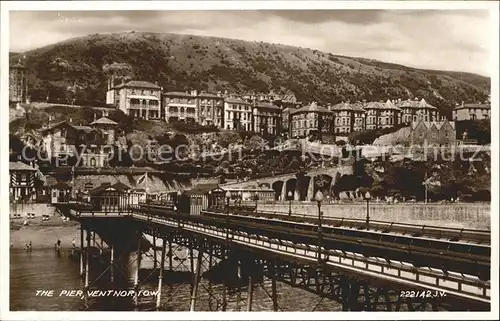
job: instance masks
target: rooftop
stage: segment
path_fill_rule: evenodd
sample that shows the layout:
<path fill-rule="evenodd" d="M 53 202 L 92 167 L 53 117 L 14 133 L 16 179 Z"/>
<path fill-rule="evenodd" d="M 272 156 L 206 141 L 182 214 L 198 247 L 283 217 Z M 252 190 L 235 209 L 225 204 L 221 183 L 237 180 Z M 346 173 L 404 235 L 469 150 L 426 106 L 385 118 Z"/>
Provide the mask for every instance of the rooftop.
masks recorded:
<path fill-rule="evenodd" d="M 130 188 L 130 187 L 125 184 L 121 182 L 118 182 L 112 185 L 108 183 L 103 183 L 98 187 L 94 189 L 89 193 L 92 195 L 98 195 L 107 190 L 122 192 L 124 192 L 131 189 Z"/>
<path fill-rule="evenodd" d="M 309 105 L 310 106 L 305 106 L 301 108 L 295 110 L 291 112 L 291 114 L 306 113 L 320 113 L 331 114 L 332 112 L 325 108 L 321 106 L 318 106 L 317 103 L 314 102 Z"/>
<path fill-rule="evenodd" d="M 106 117 L 102 117 L 97 120 L 91 123 L 90 125 L 119 125 L 116 122 Z"/>
<path fill-rule="evenodd" d="M 474 108 L 487 109 L 491 109 L 491 104 L 489 103 L 469 103 L 463 104 L 462 102 L 462 104 L 454 108 L 455 110 L 462 109 Z"/>
<path fill-rule="evenodd" d="M 434 106 L 433 106 L 425 101 L 426 100 L 422 98 L 420 101 L 417 99 L 412 100 L 408 99 L 409 100 L 399 101 L 395 102 L 396 106 L 400 107 L 401 108 L 421 108 L 438 109 Z"/>
<path fill-rule="evenodd" d="M 9 162 L 9 170 L 26 171 L 36 171 L 36 169 L 24 163 L 17 161 L 19 162 Z"/>
<path fill-rule="evenodd" d="M 419 120 L 421 121 L 413 122 L 412 121 L 411 128 L 414 129 L 421 123 L 423 123 L 429 130 L 432 126 L 436 126 L 436 127 L 439 131 L 444 124 L 448 123 L 453 127 L 451 128 L 455 128 L 455 122 L 446 120 L 442 121 L 427 121 Z"/>
<path fill-rule="evenodd" d="M 266 108 L 275 109 L 279 110 L 280 108 L 277 106 L 271 103 L 260 102 L 256 104 L 256 107 L 259 108 Z"/>
<path fill-rule="evenodd" d="M 189 94 L 191 93 L 181 92 L 177 92 L 173 91 L 171 92 L 167 92 L 162 95 L 166 96 L 170 96 L 183 97 L 190 97 L 194 98 L 196 96 Z"/>
<path fill-rule="evenodd" d="M 251 104 L 246 101 L 238 98 L 230 97 L 228 98 L 227 99 L 226 97 L 225 102 L 229 103 L 240 104 L 250 105 L 248 104 Z"/>
<path fill-rule="evenodd" d="M 115 86 L 114 89 L 116 89 L 128 87 L 142 88 L 153 89 L 161 89 L 161 87 L 157 85 L 150 82 L 145 81 L 141 81 L 133 80 L 126 83 Z"/>

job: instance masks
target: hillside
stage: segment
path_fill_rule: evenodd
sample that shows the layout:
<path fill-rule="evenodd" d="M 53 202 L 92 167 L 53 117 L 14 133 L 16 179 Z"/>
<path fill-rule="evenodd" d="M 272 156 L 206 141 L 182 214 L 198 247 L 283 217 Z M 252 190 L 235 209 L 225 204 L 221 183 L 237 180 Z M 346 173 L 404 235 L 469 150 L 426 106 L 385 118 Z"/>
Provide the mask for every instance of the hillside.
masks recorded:
<path fill-rule="evenodd" d="M 106 82 L 109 64 L 118 63 L 128 74 L 131 69 L 135 78 L 159 83 L 167 90 L 182 90 L 193 89 L 213 91 L 248 92 L 266 93 L 272 91 L 279 93 L 292 91 L 301 102 L 337 103 L 346 100 L 375 100 L 391 98 L 424 98 L 430 103 L 440 108 L 445 115 L 450 115 L 455 102 L 466 101 L 484 101 L 487 95 L 490 79 L 482 76 L 467 73 L 421 70 L 369 59 L 346 57 L 311 49 L 275 44 L 209 37 L 171 34 L 129 32 L 116 34 L 96 34 L 72 39 L 27 52 L 9 55 L 12 63 L 25 54 L 29 73 L 29 89 L 33 100 L 57 99 L 61 101 L 75 94 L 77 99 L 96 102 L 105 100 Z M 72 93 L 67 87 L 76 85 L 77 89 Z"/>

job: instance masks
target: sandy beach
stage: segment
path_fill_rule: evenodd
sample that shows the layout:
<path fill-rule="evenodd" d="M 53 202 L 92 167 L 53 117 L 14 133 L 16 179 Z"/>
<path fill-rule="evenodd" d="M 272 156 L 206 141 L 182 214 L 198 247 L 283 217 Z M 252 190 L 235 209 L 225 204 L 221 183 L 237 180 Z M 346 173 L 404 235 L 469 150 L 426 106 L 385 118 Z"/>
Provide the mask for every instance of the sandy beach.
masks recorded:
<path fill-rule="evenodd" d="M 58 239 L 61 240 L 61 247 L 71 247 L 73 238 L 79 245 L 79 225 L 77 222 L 69 221 L 63 221 L 61 217 L 57 216 L 53 216 L 47 221 L 42 221 L 40 217 L 28 220 L 29 225 L 25 226 L 23 224 L 24 219 L 10 219 L 10 241 L 14 249 L 15 248 L 24 248 L 25 244 L 31 241 L 33 248 L 53 248 Z"/>

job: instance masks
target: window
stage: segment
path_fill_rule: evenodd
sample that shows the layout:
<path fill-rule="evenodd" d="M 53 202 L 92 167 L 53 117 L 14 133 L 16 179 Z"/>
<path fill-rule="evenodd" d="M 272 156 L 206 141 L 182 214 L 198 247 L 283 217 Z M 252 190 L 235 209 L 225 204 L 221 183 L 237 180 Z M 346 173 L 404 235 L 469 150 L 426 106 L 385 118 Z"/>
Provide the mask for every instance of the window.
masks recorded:
<path fill-rule="evenodd" d="M 143 91 L 142 89 L 141 94 L 144 95 L 145 93 L 144 89 Z"/>
<path fill-rule="evenodd" d="M 151 95 L 154 95 L 154 91 L 152 89 L 150 92 Z"/>

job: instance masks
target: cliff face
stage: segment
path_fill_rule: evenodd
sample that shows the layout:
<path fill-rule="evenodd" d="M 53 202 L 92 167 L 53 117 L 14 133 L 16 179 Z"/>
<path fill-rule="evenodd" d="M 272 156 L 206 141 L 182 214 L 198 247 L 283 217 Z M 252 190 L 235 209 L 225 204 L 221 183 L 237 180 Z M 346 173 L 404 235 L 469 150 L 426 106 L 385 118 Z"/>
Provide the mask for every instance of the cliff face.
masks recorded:
<path fill-rule="evenodd" d="M 218 90 L 264 93 L 270 92 L 295 94 L 298 100 L 303 102 L 336 103 L 347 100 L 372 100 L 423 97 L 430 103 L 438 107 L 444 115 L 450 115 L 455 103 L 463 101 L 485 101 L 491 79 L 477 75 L 466 73 L 424 70 L 367 59 L 342 56 L 311 49 L 258 42 L 199 36 L 131 32 L 105 35 L 96 34 L 65 41 L 24 53 L 12 54 L 10 58 L 12 63 L 25 54 L 29 75 L 29 89 L 33 100 L 45 100 L 47 96 L 60 102 L 72 98 L 89 101 L 104 101 L 108 74 L 112 70 L 119 74 L 142 80 L 157 82 L 167 90 L 184 90 L 193 89 L 213 91 Z"/>

